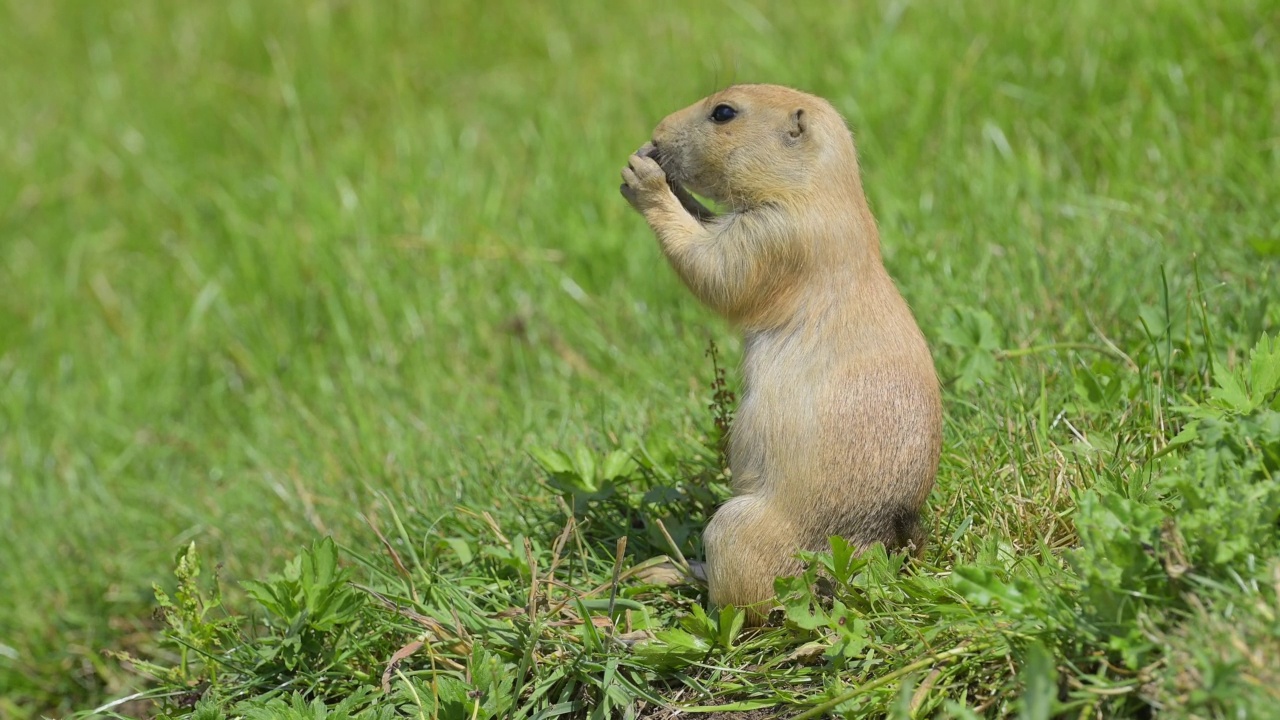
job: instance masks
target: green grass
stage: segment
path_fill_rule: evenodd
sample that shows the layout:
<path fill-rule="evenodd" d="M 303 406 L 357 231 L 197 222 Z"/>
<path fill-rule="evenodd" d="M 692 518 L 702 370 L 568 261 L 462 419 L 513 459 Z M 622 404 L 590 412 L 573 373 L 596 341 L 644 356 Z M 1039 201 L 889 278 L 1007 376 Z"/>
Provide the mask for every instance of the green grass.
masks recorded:
<path fill-rule="evenodd" d="M 473 687 L 492 702 L 604 715 L 662 704 L 813 707 L 860 687 L 840 711 L 1089 717 L 1214 716 L 1275 706 L 1280 559 L 1271 484 L 1277 471 L 1274 394 L 1248 408 L 1223 384 L 1263 333 L 1280 331 L 1280 3 L 1210 0 L 857 4 L 408 2 L 38 3 L 0 2 L 0 528 L 0 717 L 68 714 L 146 689 L 169 698 L 188 681 L 209 683 L 206 717 L 279 687 L 332 701 L 378 685 L 390 655 L 424 630 L 362 590 L 313 578 L 276 589 L 320 588 L 356 608 L 326 624 L 286 603 L 273 611 L 245 593 L 321 536 L 335 537 L 354 581 L 480 639 L 409 656 L 379 707 L 407 713 L 445 703 L 441 717 L 473 717 Z M 723 485 L 717 478 L 710 341 L 733 367 L 741 348 L 732 331 L 687 295 L 617 191 L 618 169 L 664 114 L 730 82 L 783 82 L 829 97 L 853 125 L 889 268 L 916 312 L 945 381 L 946 441 L 925 561 L 901 574 L 886 557 L 837 572 L 836 607 L 816 610 L 798 583 L 782 629 L 736 636 L 731 617 L 700 617 L 697 592 L 620 582 L 612 608 L 668 633 L 648 650 L 621 650 L 602 634 L 556 623 L 600 608 L 556 604 L 612 579 L 616 538 L 630 535 L 621 570 L 667 548 L 650 520 L 661 516 L 688 554 Z M 489 616 L 529 604 L 531 568 L 542 580 L 553 557 L 561 558 L 550 602 L 522 619 Z M 175 585 L 174 556 L 195 542 L 205 575 Z M 223 609 L 198 614 L 215 563 L 226 593 Z M 556 487 L 582 512 L 561 553 L 551 551 L 567 520 Z M 189 604 L 156 617 L 153 582 Z M 155 662 L 158 683 L 104 649 Z M 824 652 L 812 665 L 787 658 L 808 642 Z M 136 700 L 117 711 L 145 715 L 165 706 Z M 1170 448 L 1171 438 L 1197 421 L 1198 439 Z M 636 460 L 591 471 L 615 449 Z"/>

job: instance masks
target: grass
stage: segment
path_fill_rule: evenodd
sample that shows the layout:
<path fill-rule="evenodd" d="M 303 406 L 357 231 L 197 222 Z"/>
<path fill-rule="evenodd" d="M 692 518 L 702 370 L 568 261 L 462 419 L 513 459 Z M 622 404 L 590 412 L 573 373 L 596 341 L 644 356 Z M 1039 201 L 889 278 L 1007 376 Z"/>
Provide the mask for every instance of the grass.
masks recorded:
<path fill-rule="evenodd" d="M 0 364 L 0 717 L 69 714 L 145 691 L 113 712 L 140 715 L 225 712 L 324 717 L 310 702 L 348 703 L 327 713 L 499 717 L 514 708 L 551 715 L 659 714 L 664 705 L 952 716 L 1213 717 L 1273 707 L 1280 642 L 1277 626 L 1276 428 L 1268 349 L 1254 343 L 1279 329 L 1280 4 L 1258 1 L 904 3 L 615 5 L 562 2 L 304 3 L 10 2 L 0 4 Z M 705 515 L 726 492 L 718 467 L 711 341 L 735 388 L 739 341 L 683 290 L 617 192 L 617 170 L 663 114 L 736 80 L 785 82 L 831 98 L 853 125 L 889 268 L 916 312 L 946 384 L 946 441 L 926 558 L 900 573 L 896 558 L 820 556 L 835 577 L 835 601 L 811 597 L 803 580 L 785 585 L 786 623 L 763 633 L 739 633 L 732 615 L 703 614 L 696 591 L 615 579 L 651 555 L 671 552 L 654 519 L 693 557 Z M 659 639 L 627 649 L 611 640 L 613 622 Z M 405 657 L 380 691 L 390 657 L 421 636 L 432 641 Z M 171 606 L 155 615 L 157 582 Z"/>

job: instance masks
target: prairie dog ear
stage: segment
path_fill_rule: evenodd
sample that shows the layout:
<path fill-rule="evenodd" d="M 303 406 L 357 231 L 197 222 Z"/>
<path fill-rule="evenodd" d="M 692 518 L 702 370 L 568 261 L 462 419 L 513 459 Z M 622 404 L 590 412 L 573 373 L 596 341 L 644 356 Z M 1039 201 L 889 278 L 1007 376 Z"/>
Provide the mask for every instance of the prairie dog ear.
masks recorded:
<path fill-rule="evenodd" d="M 808 130 L 809 121 L 803 108 L 798 108 L 789 115 L 788 130 L 788 140 L 793 143 L 799 140 Z"/>

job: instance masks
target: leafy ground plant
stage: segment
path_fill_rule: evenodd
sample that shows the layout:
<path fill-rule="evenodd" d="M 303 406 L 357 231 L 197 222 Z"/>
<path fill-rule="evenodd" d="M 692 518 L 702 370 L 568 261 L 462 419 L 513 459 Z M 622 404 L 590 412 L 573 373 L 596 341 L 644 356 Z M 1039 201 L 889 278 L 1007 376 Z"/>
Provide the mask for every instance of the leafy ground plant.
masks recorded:
<path fill-rule="evenodd" d="M 1205 398 L 1175 408 L 1181 432 L 1147 461 L 1146 481 L 1122 486 L 1119 475 L 1082 492 L 1078 501 L 1079 546 L 1064 554 L 1015 555 L 994 542 L 975 561 L 941 568 L 936 551 L 924 560 L 857 549 L 834 537 L 829 552 L 810 555 L 807 573 L 777 582 L 781 606 L 767 629 L 745 630 L 739 612 L 704 609 L 697 590 L 647 582 L 654 547 L 643 542 L 627 554 L 627 533 L 610 554 L 599 533 L 583 532 L 593 522 L 621 532 L 652 510 L 653 477 L 611 455 L 544 453 L 550 478 L 576 477 L 559 487 L 572 496 L 597 478 L 620 485 L 608 503 L 559 504 L 566 524 L 558 531 L 534 524 L 511 536 L 488 514 L 458 518 L 386 543 L 378 557 L 352 556 L 365 580 L 350 581 L 331 540 L 320 541 L 294 559 L 281 576 L 244 586 L 265 614 L 205 619 L 220 606 L 215 583 L 202 590 L 193 548 L 179 558 L 177 603 L 158 593 L 170 627 L 164 634 L 183 654 L 178 666 L 138 665 L 161 683 L 153 693 L 172 717 L 399 717 L 667 717 L 674 712 L 909 717 L 1119 717 L 1164 709 L 1195 716 L 1257 716 L 1275 701 L 1280 570 L 1280 352 L 1265 335 L 1240 367 L 1223 370 Z M 394 548 L 418 545 L 409 562 Z"/>

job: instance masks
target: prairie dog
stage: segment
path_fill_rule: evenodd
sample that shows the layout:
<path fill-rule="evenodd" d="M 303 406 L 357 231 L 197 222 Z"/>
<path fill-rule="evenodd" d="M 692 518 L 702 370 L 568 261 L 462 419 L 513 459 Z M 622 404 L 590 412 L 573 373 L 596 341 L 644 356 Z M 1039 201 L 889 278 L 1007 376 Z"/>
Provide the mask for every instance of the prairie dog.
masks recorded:
<path fill-rule="evenodd" d="M 922 333 L 882 263 L 877 227 L 863 192 L 855 147 L 843 118 L 827 101 L 787 87 L 737 84 L 666 117 L 623 170 L 622 194 L 651 226 L 670 265 L 695 296 L 744 331 L 744 388 L 728 442 L 734 496 L 716 511 L 703 536 L 711 604 L 745 607 L 749 622 L 760 623 L 772 605 L 774 578 L 800 572 L 797 550 L 824 550 L 834 534 L 864 548 L 880 541 L 891 549 L 924 545 L 918 515 L 934 483 L 941 449 L 941 401 L 935 369 Z M 689 191 L 723 204 L 725 213 L 717 215 L 702 206 Z"/>

